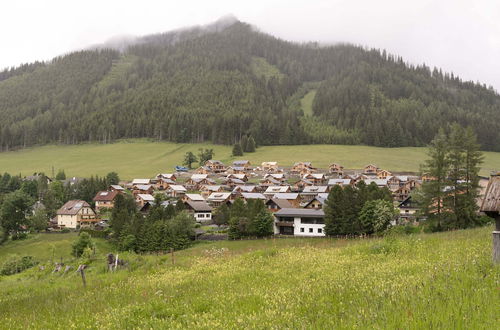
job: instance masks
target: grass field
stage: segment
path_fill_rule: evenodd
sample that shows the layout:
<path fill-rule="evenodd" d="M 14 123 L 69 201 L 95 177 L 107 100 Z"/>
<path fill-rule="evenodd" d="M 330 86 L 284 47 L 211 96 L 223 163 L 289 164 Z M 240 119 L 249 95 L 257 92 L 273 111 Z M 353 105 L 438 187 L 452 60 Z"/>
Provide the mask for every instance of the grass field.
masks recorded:
<path fill-rule="evenodd" d="M 174 166 L 182 163 L 184 155 L 188 150 L 197 153 L 198 148 L 213 148 L 215 152 L 215 158 L 229 165 L 235 158 L 231 156 L 231 146 L 200 144 L 179 144 L 163 142 L 153 142 L 143 139 L 125 140 L 112 144 L 103 145 L 97 144 L 89 144 L 58 146 L 52 145 L 0 153 L 0 172 L 7 172 L 14 174 L 30 175 L 34 172 L 43 172 L 51 174 L 53 170 L 64 169 L 67 175 L 85 177 L 92 175 L 104 175 L 111 171 L 115 171 L 124 179 L 130 179 L 144 177 L 152 177 L 158 173 L 172 172 Z M 363 146 L 326 145 L 302 145 L 298 146 L 267 146 L 259 147 L 255 153 L 248 153 L 238 159 L 247 159 L 257 165 L 264 161 L 278 161 L 280 166 L 292 166 L 295 161 L 311 161 L 315 167 L 326 168 L 331 162 L 337 162 L 349 169 L 360 169 L 369 163 L 373 163 L 382 168 L 394 171 L 419 171 L 419 166 L 426 158 L 426 148 L 382 148 Z M 482 167 L 482 174 L 489 175 L 490 171 L 500 169 L 500 153 L 485 152 L 485 162 Z"/>
<path fill-rule="evenodd" d="M 39 329 L 96 328 L 116 329 L 145 328 L 231 328 L 308 328 L 419 329 L 423 328 L 466 329 L 494 329 L 498 324 L 500 268 L 491 264 L 491 227 L 445 233 L 363 240 L 289 239 L 204 243 L 176 253 L 176 264 L 172 266 L 170 256 L 147 256 L 123 255 L 130 263 L 130 269 L 111 274 L 105 272 L 102 256 L 91 264 L 87 272 L 87 289 L 83 288 L 77 274 L 63 275 L 32 269 L 18 275 L 0 278 L 0 316 L 2 328 L 35 328 Z M 20 244 L 17 250 L 21 253 L 24 249 Z"/>

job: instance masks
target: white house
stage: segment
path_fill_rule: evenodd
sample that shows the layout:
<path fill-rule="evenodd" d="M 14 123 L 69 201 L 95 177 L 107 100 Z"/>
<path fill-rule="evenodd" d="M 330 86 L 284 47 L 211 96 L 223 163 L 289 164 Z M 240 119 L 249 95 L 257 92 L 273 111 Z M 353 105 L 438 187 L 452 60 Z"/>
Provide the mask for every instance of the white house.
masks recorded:
<path fill-rule="evenodd" d="M 196 221 L 201 223 L 206 222 L 210 222 L 212 219 L 212 208 L 204 201 L 193 201 L 189 200 L 185 202 L 185 203 L 187 211 L 191 213 L 194 217 Z"/>
<path fill-rule="evenodd" d="M 70 200 L 61 207 L 57 212 L 57 224 L 59 227 L 75 229 L 79 227 L 89 226 L 97 222 L 98 220 L 94 211 L 88 203 L 82 200 Z"/>
<path fill-rule="evenodd" d="M 291 208 L 284 208 L 274 213 L 275 218 L 274 229 L 275 234 L 300 236 L 319 237 L 325 236 L 324 229 L 325 225 L 324 220 L 325 215 L 322 209 L 315 209 L 311 208 L 307 209 Z"/>

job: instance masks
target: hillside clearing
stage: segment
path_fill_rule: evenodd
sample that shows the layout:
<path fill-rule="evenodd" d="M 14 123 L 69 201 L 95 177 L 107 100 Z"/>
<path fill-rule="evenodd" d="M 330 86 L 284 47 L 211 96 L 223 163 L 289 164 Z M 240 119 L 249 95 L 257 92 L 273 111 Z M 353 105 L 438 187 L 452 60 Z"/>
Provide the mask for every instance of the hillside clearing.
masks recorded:
<path fill-rule="evenodd" d="M 88 270 L 86 291 L 76 275 L 63 276 L 31 269 L 22 276 L 0 278 L 0 315 L 6 328 L 151 328 L 354 328 L 494 328 L 497 320 L 499 269 L 491 264 L 490 227 L 452 232 L 393 238 L 364 240 L 292 239 L 205 243 L 177 253 L 177 264 L 172 267 L 169 256 L 125 256 L 131 261 L 131 271 L 120 271 L 114 274 L 104 273 L 104 262 L 95 261 Z"/>
<path fill-rule="evenodd" d="M 52 145 L 0 153 L 0 171 L 13 174 L 30 175 L 34 172 L 44 172 L 51 175 L 53 170 L 64 169 L 68 176 L 88 177 L 92 175 L 104 175 L 111 171 L 115 171 L 124 179 L 129 179 L 143 177 L 151 177 L 158 173 L 172 172 L 174 166 L 182 164 L 184 154 L 188 151 L 198 152 L 198 148 L 213 148 L 215 152 L 215 158 L 229 165 L 235 158 L 231 156 L 232 147 L 220 145 L 200 144 L 179 144 L 164 142 L 152 142 L 145 139 L 132 139 L 110 144 Z M 297 146 L 260 146 L 255 153 L 247 153 L 237 159 L 248 159 L 255 167 L 264 161 L 278 161 L 280 166 L 288 167 L 299 161 L 311 161 L 315 167 L 327 168 L 330 163 L 335 162 L 342 164 L 348 169 L 360 169 L 369 163 L 373 163 L 382 168 L 392 171 L 419 171 L 419 166 L 427 157 L 425 148 L 410 147 L 404 148 L 383 148 L 364 146 L 326 145 L 301 145 Z M 500 153 L 492 152 L 485 152 L 485 161 L 482 167 L 481 175 L 489 175 L 490 171 L 500 169 Z"/>

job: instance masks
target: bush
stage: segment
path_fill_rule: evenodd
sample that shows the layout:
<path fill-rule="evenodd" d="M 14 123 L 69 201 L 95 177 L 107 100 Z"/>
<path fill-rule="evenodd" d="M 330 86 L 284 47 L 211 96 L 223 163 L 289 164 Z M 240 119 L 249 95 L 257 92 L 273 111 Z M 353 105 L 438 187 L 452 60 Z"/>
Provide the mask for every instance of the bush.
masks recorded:
<path fill-rule="evenodd" d="M 76 257 L 81 257 L 86 248 L 92 248 L 93 246 L 93 242 L 92 242 L 90 234 L 89 234 L 85 232 L 81 232 L 79 237 L 77 241 L 72 245 L 72 254 Z"/>
<path fill-rule="evenodd" d="M 0 275 L 10 275 L 14 274 L 19 273 L 38 264 L 38 262 L 31 256 L 24 256 L 22 257 L 14 257 L 6 261 L 0 268 Z"/>
<path fill-rule="evenodd" d="M 28 238 L 28 234 L 24 232 L 17 232 L 13 234 L 11 238 L 13 240 L 23 240 L 27 238 Z"/>
<path fill-rule="evenodd" d="M 63 228 L 61 231 L 61 233 L 68 233 L 72 231 L 68 228 Z"/>

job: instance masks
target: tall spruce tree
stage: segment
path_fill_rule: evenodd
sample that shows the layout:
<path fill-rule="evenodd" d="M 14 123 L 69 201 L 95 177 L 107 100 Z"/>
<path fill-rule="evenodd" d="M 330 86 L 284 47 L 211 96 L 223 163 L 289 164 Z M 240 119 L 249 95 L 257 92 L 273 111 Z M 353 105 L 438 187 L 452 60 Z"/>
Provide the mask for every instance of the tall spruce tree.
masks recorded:
<path fill-rule="evenodd" d="M 236 145 L 235 143 L 233 147 L 232 154 L 234 156 L 243 156 L 243 152 L 242 147 L 240 144 L 241 143 L 236 143 Z"/>

